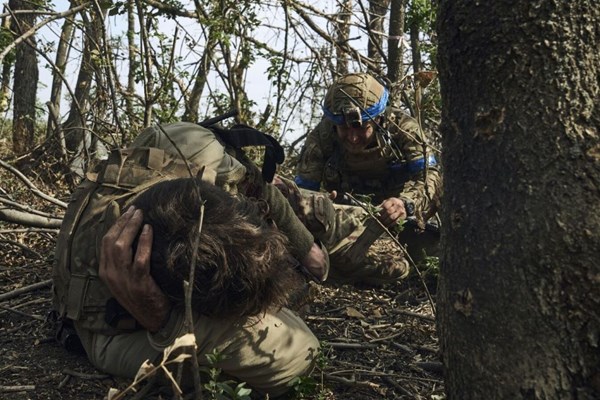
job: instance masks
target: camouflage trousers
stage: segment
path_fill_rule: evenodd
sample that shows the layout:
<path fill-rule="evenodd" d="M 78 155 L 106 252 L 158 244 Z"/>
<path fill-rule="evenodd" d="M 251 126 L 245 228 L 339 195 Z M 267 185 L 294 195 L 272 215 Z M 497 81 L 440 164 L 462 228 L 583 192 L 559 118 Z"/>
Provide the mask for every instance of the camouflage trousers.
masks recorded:
<path fill-rule="evenodd" d="M 298 188 L 293 181 L 277 176 L 272 183 L 286 196 L 297 216 L 317 240 L 321 242 L 329 252 L 330 264 L 329 280 L 334 282 L 349 283 L 363 283 L 371 285 L 380 285 L 400 280 L 409 275 L 411 262 L 418 263 L 424 259 L 425 254 L 429 256 L 437 255 L 439 238 L 425 231 L 413 224 L 407 224 L 397 238 L 402 247 L 386 234 L 381 226 L 361 207 L 335 204 L 326 193 L 316 192 Z"/>

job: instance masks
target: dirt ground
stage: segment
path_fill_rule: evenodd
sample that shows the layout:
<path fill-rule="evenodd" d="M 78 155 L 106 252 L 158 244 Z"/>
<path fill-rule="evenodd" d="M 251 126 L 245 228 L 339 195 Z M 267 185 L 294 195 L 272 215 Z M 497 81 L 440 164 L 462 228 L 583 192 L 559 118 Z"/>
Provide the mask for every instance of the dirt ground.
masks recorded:
<path fill-rule="evenodd" d="M 403 282 L 382 288 L 357 288 L 352 286 L 328 284 L 315 287 L 314 299 L 304 317 L 307 323 L 322 342 L 325 356 L 312 376 L 318 387 L 305 399 L 443 399 L 443 381 L 434 320 L 430 304 L 420 279 L 414 275 Z M 92 367 L 84 356 L 67 352 L 54 339 L 53 325 L 47 319 L 51 306 L 51 263 L 57 230 L 28 230 L 21 227 L 0 223 L 0 399 L 104 399 L 110 387 L 125 388 L 129 381 L 113 378 Z M 21 195 L 22 190 L 7 181 L 5 173 L 0 172 L 0 189 L 17 201 L 32 205 L 32 196 Z M 137 398 L 174 398 L 168 394 L 147 395 Z M 18 293 L 19 290 L 38 283 L 38 289 Z M 428 282 L 429 291 L 435 291 L 435 280 Z M 396 250 L 382 247 L 382 253 Z M 212 398 L 204 393 L 203 398 Z"/>
<path fill-rule="evenodd" d="M 401 284 L 377 289 L 358 289 L 348 286 L 325 285 L 317 288 L 316 298 L 304 318 L 323 343 L 326 356 L 323 367 L 313 372 L 313 378 L 325 386 L 310 398 L 343 399 L 441 399 L 443 390 L 442 378 L 438 363 L 436 334 L 430 307 L 417 279 L 411 279 Z M 46 321 L 51 305 L 50 286 L 46 285 L 42 288 L 0 301 L 0 399 L 103 399 L 110 387 L 122 387 L 129 382 L 109 377 L 92 367 L 83 356 L 67 352 L 54 339 L 52 324 Z M 0 243 L 0 292 L 3 296 L 15 290 L 50 279 L 51 266 L 48 259 L 51 254 L 53 242 L 51 234 L 35 235 L 44 237 L 27 250 L 24 243 Z"/>

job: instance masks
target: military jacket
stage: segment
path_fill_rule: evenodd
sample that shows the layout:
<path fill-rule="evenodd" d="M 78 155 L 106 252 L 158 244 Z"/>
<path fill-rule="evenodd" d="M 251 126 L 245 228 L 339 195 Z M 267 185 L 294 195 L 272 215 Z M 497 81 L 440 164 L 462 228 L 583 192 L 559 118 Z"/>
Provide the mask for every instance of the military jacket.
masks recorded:
<path fill-rule="evenodd" d="M 374 142 L 358 154 L 346 152 L 339 140 L 333 123 L 325 118 L 309 133 L 300 156 L 295 180 L 298 185 L 307 189 L 333 191 L 364 195 L 369 195 L 373 204 L 378 204 L 390 197 L 399 197 L 414 204 L 416 215 L 430 214 L 434 202 L 441 192 L 441 177 L 435 155 L 429 145 L 429 137 L 425 134 L 421 134 L 417 121 L 400 110 L 391 107 L 386 110 L 382 127 L 386 132 L 376 127 Z"/>

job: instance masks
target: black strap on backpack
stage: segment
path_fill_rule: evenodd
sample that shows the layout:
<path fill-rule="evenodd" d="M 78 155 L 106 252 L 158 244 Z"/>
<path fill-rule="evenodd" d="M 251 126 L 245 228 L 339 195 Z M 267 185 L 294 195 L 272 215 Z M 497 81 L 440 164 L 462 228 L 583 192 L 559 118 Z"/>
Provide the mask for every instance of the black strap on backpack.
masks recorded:
<path fill-rule="evenodd" d="M 214 126 L 209 127 L 224 143 L 234 148 L 238 149 L 249 146 L 264 146 L 265 150 L 264 155 L 264 160 L 262 170 L 262 177 L 267 182 L 272 182 L 276 169 L 277 164 L 283 163 L 285 156 L 283 148 L 275 138 L 265 133 L 246 125 L 239 124 L 227 129 Z"/>

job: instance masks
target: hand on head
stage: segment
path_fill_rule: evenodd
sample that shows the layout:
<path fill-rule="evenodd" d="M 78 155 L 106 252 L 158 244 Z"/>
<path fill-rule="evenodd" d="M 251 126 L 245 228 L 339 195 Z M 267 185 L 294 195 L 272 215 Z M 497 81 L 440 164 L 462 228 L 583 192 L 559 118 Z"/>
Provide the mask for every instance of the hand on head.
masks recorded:
<path fill-rule="evenodd" d="M 153 332 L 161 328 L 168 317 L 170 306 L 169 300 L 159 287 L 150 274 L 150 260 L 153 235 L 151 225 L 144 225 L 138 241 L 136 252 L 133 254 L 132 245 L 143 223 L 142 211 L 130 207 L 107 232 L 103 238 L 100 256 L 99 273 L 100 278 L 107 286 L 117 301 L 145 328 Z"/>

